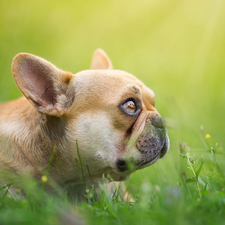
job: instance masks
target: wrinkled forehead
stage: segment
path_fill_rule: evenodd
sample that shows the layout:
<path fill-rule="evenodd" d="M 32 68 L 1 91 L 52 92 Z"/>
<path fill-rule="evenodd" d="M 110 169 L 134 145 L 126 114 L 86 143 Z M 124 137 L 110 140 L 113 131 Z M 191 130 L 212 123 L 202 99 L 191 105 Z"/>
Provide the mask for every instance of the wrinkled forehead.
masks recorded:
<path fill-rule="evenodd" d="M 134 97 L 138 98 L 143 101 L 145 105 L 149 104 L 154 105 L 154 99 L 155 95 L 153 91 L 148 88 L 139 80 L 134 76 L 124 71 L 118 70 L 86 70 L 88 71 L 83 71 L 75 75 L 76 79 L 75 80 L 76 94 L 81 95 L 84 97 L 84 93 L 92 98 L 101 99 L 101 101 L 105 101 L 109 100 L 117 102 L 124 98 Z"/>

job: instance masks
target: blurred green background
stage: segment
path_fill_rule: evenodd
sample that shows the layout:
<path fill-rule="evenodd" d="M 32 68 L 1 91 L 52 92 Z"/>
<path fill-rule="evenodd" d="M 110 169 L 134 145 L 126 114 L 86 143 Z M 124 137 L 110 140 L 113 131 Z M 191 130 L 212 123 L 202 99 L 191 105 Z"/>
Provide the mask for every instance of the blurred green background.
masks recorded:
<path fill-rule="evenodd" d="M 141 0 L 137 1 L 117 0 L 74 1 L 70 0 L 60 1 L 32 0 L 0 0 L 0 102 L 7 101 L 21 96 L 20 92 L 16 86 L 11 73 L 11 63 L 13 58 L 17 53 L 26 52 L 40 56 L 50 61 L 60 68 L 75 73 L 89 68 L 94 50 L 99 47 L 104 49 L 110 57 L 116 69 L 126 70 L 139 78 L 156 93 L 156 107 L 163 117 L 167 118 L 169 135 L 171 140 L 171 147 L 169 152 L 166 156 L 153 166 L 133 174 L 127 184 L 132 189 L 134 182 L 138 184 L 144 181 L 155 183 L 177 181 L 179 176 L 176 170 L 179 163 L 179 154 L 178 143 L 185 140 L 191 148 L 204 148 L 204 139 L 199 126 L 204 126 L 205 132 L 209 134 L 224 147 L 225 141 L 225 87 L 225 0 Z"/>

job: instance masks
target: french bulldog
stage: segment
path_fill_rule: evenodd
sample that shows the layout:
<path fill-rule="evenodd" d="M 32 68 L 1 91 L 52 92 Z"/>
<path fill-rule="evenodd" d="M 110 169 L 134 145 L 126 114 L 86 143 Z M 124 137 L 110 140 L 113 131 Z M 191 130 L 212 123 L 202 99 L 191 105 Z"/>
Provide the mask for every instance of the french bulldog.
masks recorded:
<path fill-rule="evenodd" d="M 12 73 L 18 87 L 24 96 L 16 100 L 0 105 L 0 169 L 18 174 L 22 171 L 29 172 L 37 180 L 41 180 L 43 173 L 48 167 L 50 162 L 49 176 L 60 186 L 81 183 L 80 172 L 86 184 L 99 182 L 103 175 L 109 176 L 115 181 L 125 181 L 132 172 L 151 165 L 166 154 L 169 148 L 169 139 L 167 133 L 165 119 L 159 114 L 154 106 L 154 92 L 134 76 L 124 71 L 114 70 L 111 61 L 103 50 L 97 49 L 94 53 L 90 69 L 73 74 L 59 69 L 44 59 L 28 53 L 21 53 L 15 56 L 12 63 Z M 0 181 L 9 182 L 4 179 L 0 176 Z M 50 159 L 54 152 L 54 160 Z M 72 192 L 76 196 L 76 188 Z M 129 166 L 130 161 L 133 166 Z M 47 188 L 51 189 L 50 184 Z"/>

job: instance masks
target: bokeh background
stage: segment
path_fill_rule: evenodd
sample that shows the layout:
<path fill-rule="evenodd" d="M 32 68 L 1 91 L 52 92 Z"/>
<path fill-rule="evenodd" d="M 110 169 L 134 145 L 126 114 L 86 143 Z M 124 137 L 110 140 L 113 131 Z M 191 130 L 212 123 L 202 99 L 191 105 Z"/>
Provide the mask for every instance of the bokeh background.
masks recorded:
<path fill-rule="evenodd" d="M 177 169 L 180 161 L 178 143 L 185 140 L 192 149 L 204 149 L 204 136 L 200 128 L 203 125 L 205 134 L 209 133 L 213 139 L 223 147 L 225 143 L 225 15 L 225 1 L 221 0 L 141 0 L 137 1 L 123 0 L 113 0 L 77 1 L 67 0 L 61 1 L 31 0 L 0 0 L 0 101 L 4 102 L 21 96 L 20 92 L 16 86 L 11 73 L 11 63 L 13 58 L 17 53 L 26 52 L 40 56 L 50 61 L 60 68 L 75 73 L 89 68 L 93 52 L 97 48 L 103 48 L 110 57 L 116 69 L 126 70 L 139 78 L 156 93 L 156 107 L 163 117 L 167 118 L 169 136 L 171 141 L 171 147 L 169 153 L 155 165 L 133 174 L 127 184 L 133 192 L 137 192 L 144 182 L 151 182 L 156 185 L 162 182 L 166 184 L 175 182 L 179 180 L 179 173 Z"/>

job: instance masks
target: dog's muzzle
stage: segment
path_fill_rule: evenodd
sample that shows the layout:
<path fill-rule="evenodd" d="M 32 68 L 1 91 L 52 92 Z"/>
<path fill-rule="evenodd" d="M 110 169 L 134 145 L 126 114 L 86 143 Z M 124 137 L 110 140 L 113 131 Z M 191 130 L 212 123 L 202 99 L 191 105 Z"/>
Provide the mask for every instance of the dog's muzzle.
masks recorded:
<path fill-rule="evenodd" d="M 153 114 L 148 117 L 145 122 L 145 127 L 143 131 L 137 140 L 136 146 L 137 148 L 141 153 L 141 157 L 140 159 L 136 161 L 135 159 L 131 160 L 131 163 L 135 165 L 136 168 L 140 169 L 150 165 L 156 162 L 158 159 L 163 157 L 167 152 L 169 148 L 169 139 L 167 133 L 166 126 L 166 122 L 164 118 L 160 116 Z M 128 169 L 126 161 L 123 159 L 119 159 L 116 164 L 118 171 L 123 172 L 124 172 Z"/>
<path fill-rule="evenodd" d="M 151 115 L 147 118 L 144 130 L 140 136 L 139 137 L 137 141 L 136 147 L 142 154 L 142 158 L 138 166 L 142 166 L 151 163 L 151 164 L 155 162 L 158 158 L 162 158 L 165 155 L 169 148 L 169 141 L 166 129 L 166 122 L 164 118 L 160 116 L 156 115 Z"/>

